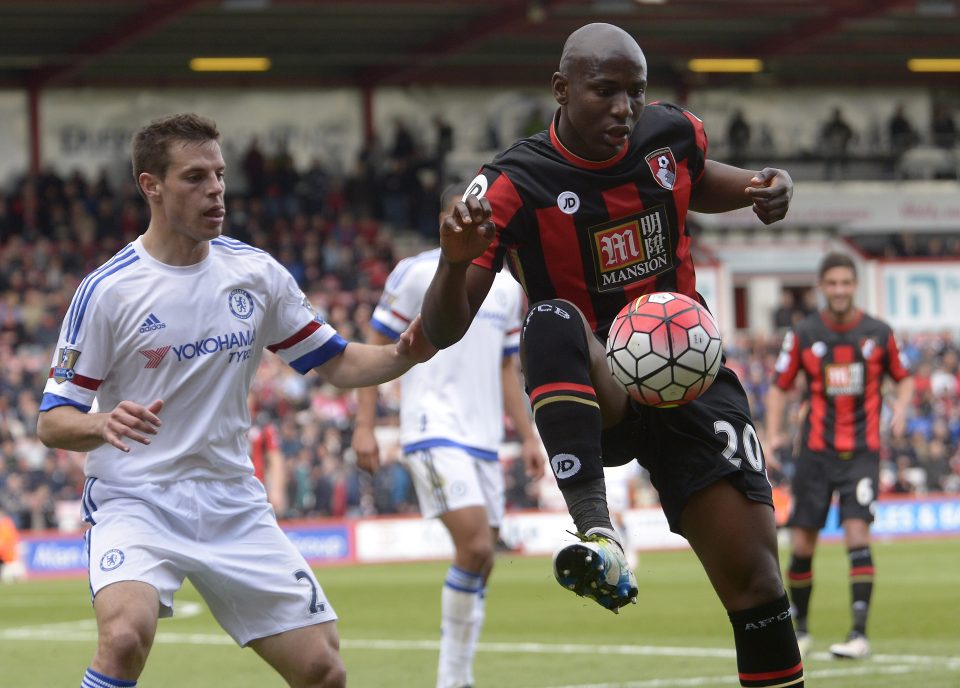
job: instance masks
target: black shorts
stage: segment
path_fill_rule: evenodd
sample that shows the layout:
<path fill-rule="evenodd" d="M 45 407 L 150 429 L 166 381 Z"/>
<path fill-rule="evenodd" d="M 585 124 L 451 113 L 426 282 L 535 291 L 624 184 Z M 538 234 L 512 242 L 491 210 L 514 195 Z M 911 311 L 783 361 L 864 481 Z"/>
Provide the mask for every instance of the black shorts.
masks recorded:
<path fill-rule="evenodd" d="M 825 524 L 834 492 L 839 492 L 841 522 L 847 519 L 860 519 L 870 523 L 874 520 L 874 513 L 880 470 L 879 452 L 864 451 L 856 453 L 846 459 L 834 452 L 814 452 L 804 449 L 797 458 L 794 477 L 791 483 L 792 507 L 787 526 L 820 530 Z"/>
<path fill-rule="evenodd" d="M 681 534 L 680 519 L 684 507 L 692 495 L 721 479 L 726 479 L 749 499 L 773 506 L 772 489 L 766 476 L 764 459 L 758 436 L 752 423 L 747 396 L 734 372 L 722 364 L 713 385 L 697 400 L 680 407 L 663 409 L 631 403 L 631 412 L 617 425 L 604 431 L 602 437 L 602 455 L 605 466 L 621 465 L 635 459 L 649 472 L 652 484 L 658 491 L 662 507 L 672 531 Z"/>

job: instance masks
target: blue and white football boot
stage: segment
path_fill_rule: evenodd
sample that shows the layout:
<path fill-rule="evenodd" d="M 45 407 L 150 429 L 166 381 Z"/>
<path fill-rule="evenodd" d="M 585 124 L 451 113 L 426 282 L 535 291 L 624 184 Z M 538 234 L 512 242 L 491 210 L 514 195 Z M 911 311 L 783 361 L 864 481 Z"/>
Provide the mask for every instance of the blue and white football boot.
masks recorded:
<path fill-rule="evenodd" d="M 581 542 L 566 545 L 556 552 L 553 559 L 554 574 L 560 585 L 578 595 L 592 599 L 605 608 L 619 614 L 620 607 L 637 602 L 638 587 L 636 579 L 626 561 L 623 549 L 615 533 L 607 528 L 592 528 L 585 534 L 575 533 Z"/>

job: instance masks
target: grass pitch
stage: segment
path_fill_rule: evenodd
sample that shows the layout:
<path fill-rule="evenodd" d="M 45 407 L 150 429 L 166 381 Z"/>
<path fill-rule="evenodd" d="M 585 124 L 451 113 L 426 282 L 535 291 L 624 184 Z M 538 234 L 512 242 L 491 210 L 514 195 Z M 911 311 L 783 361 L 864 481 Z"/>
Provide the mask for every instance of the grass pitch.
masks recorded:
<path fill-rule="evenodd" d="M 738 686 L 730 626 L 695 557 L 689 552 L 642 553 L 637 573 L 640 584 L 639 606 L 626 608 L 618 617 L 560 588 L 552 578 L 548 559 L 500 555 L 488 594 L 487 619 L 476 661 L 477 688 L 673 688 Z M 864 662 L 835 661 L 827 653 L 828 644 L 844 638 L 849 624 L 846 558 L 841 545 L 822 545 L 815 563 L 816 582 L 810 620 L 815 642 L 813 654 L 805 661 L 807 685 L 822 688 L 899 688 L 916 684 L 929 688 L 960 687 L 960 587 L 957 583 L 960 541 L 947 539 L 874 544 L 878 577 L 870 623 L 874 657 Z M 432 687 L 435 681 L 441 585 L 447 566 L 444 562 L 324 568 L 317 575 L 340 617 L 342 652 L 352 687 Z M 16 687 L 77 686 L 95 647 L 95 628 L 85 580 L 30 581 L 0 586 L 0 686 Z M 139 687 L 205 688 L 212 685 L 236 688 L 280 688 L 284 684 L 252 651 L 238 649 L 211 617 L 194 589 L 188 585 L 177 597 L 177 618 L 161 621 L 157 640 Z"/>

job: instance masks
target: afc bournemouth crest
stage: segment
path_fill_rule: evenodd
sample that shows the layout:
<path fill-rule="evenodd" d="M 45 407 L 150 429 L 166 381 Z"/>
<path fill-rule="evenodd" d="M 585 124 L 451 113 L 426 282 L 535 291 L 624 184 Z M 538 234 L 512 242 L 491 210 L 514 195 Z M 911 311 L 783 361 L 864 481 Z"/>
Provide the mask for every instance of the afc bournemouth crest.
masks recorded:
<path fill-rule="evenodd" d="M 53 369 L 53 379 L 59 384 L 72 380 L 75 376 L 74 368 L 81 353 L 81 351 L 64 347 L 60 348 L 57 359 L 57 363 Z"/>
<path fill-rule="evenodd" d="M 656 182 L 662 187 L 668 190 L 673 190 L 676 179 L 677 165 L 673 153 L 669 147 L 665 147 L 654 151 L 646 155 L 645 159 Z"/>

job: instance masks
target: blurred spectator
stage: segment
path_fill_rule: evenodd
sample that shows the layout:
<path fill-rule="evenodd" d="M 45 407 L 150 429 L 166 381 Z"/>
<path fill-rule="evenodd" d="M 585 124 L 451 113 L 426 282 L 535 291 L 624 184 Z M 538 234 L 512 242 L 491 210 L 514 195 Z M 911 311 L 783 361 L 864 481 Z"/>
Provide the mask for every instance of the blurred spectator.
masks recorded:
<path fill-rule="evenodd" d="M 730 151 L 729 160 L 730 164 L 743 168 L 749 147 L 751 138 L 751 128 L 749 123 L 745 119 L 742 110 L 736 109 L 732 115 L 727 127 L 727 141 Z"/>
<path fill-rule="evenodd" d="M 918 141 L 918 136 L 915 129 L 906 116 L 904 106 L 898 103 L 888 123 L 888 131 L 890 148 L 895 158 L 899 158 L 906 150 L 914 146 Z"/>
<path fill-rule="evenodd" d="M 951 109 L 945 102 L 935 104 L 931 124 L 931 141 L 937 146 L 948 149 L 952 149 L 956 146 L 957 140 L 957 130 Z"/>
<path fill-rule="evenodd" d="M 833 108 L 831 117 L 823 124 L 820 134 L 820 145 L 824 155 L 826 165 L 825 172 L 827 179 L 834 179 L 837 173 L 841 175 L 845 174 L 848 157 L 848 148 L 855 138 L 854 131 L 844 118 L 840 107 Z"/>

